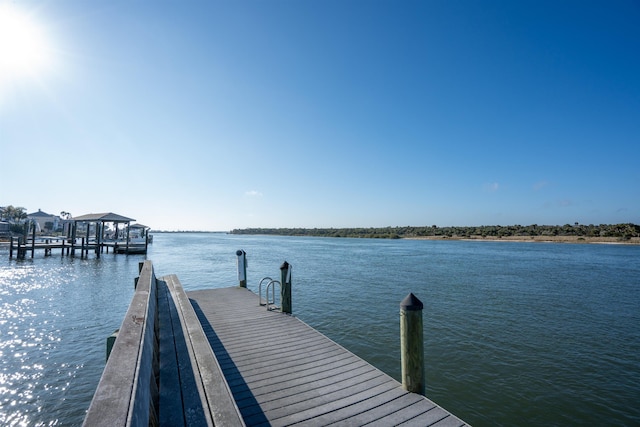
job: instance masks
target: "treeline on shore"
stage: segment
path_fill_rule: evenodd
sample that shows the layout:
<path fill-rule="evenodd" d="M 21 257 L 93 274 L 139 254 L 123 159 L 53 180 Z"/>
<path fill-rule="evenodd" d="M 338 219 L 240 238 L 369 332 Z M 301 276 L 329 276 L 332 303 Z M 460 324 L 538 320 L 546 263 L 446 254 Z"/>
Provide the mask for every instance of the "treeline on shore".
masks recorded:
<path fill-rule="evenodd" d="M 429 226 L 386 227 L 380 228 L 258 228 L 234 229 L 229 233 L 234 234 L 302 236 L 333 237 L 378 238 L 394 239 L 403 238 L 427 238 L 431 237 L 452 238 L 499 238 L 511 236 L 533 237 L 538 236 L 567 236 L 601 238 L 617 238 L 621 240 L 628 240 L 635 237 L 640 237 L 640 225 L 630 223 L 618 224 L 583 225 L 576 223 L 574 225 L 566 224 L 561 226 L 557 225 L 540 225 L 534 224 L 525 226 L 517 225 L 503 226 L 499 225 L 487 226 L 439 227 L 435 225 Z"/>

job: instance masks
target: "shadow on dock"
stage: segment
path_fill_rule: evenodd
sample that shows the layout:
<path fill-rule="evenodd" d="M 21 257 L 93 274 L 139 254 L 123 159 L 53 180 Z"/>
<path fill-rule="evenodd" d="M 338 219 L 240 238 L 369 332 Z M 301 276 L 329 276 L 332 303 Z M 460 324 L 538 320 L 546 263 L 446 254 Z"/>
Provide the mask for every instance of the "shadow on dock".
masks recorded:
<path fill-rule="evenodd" d="M 190 299 L 192 305 L 196 314 L 202 325 L 203 330 L 219 363 L 235 400 L 238 404 L 238 407 L 245 422 L 250 419 L 250 425 L 271 424 L 261 409 L 259 404 L 239 370 L 201 309 L 197 301 Z"/>
<path fill-rule="evenodd" d="M 177 308 L 164 281 L 157 281 L 159 290 L 158 302 L 159 306 L 158 315 L 159 329 L 163 332 L 159 334 L 159 417 L 161 423 L 172 426 L 193 424 L 206 425 L 206 419 L 204 409 L 197 388 L 196 378 L 190 358 L 186 339 L 179 320 Z M 188 420 L 185 414 L 189 415 Z M 180 399 L 175 398 L 180 395 Z"/>

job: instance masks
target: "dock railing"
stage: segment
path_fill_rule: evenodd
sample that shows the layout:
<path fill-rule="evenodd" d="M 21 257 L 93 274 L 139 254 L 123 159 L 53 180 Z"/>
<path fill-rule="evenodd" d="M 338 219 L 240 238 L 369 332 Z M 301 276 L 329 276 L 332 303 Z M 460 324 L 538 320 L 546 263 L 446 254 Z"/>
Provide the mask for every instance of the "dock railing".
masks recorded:
<path fill-rule="evenodd" d="M 138 426 L 157 425 L 157 398 L 158 394 L 155 369 L 157 369 L 158 349 L 155 343 L 157 319 L 157 288 L 155 274 L 150 261 L 145 261 L 142 266 L 139 277 L 136 282 L 136 290 L 111 352 L 84 422 L 84 426 Z"/>
<path fill-rule="evenodd" d="M 141 426 L 176 425 L 207 425 L 244 426 L 242 418 L 191 304 L 177 278 L 173 275 L 157 280 L 150 260 L 141 264 L 135 292 L 108 359 L 103 373 L 84 421 L 84 426 Z M 180 367 L 180 371 L 172 375 L 161 377 L 161 366 L 166 363 Z M 171 411 L 163 410 L 163 406 L 171 405 Z M 174 364 L 176 356 L 184 363 Z M 175 358 L 167 363 L 164 358 Z M 197 420 L 192 419 L 196 412 Z"/>

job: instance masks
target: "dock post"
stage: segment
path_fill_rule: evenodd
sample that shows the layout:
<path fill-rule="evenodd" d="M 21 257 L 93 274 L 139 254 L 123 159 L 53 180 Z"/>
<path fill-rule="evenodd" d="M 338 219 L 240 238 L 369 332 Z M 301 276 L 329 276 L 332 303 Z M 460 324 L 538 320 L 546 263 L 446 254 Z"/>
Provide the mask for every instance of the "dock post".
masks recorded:
<path fill-rule="evenodd" d="M 423 315 L 422 317 L 423 304 L 416 296 L 411 293 L 400 302 L 401 365 L 402 387 L 409 392 L 425 395 L 424 353 L 423 334 Z"/>
<path fill-rule="evenodd" d="M 237 259 L 237 265 L 238 275 L 239 287 L 246 288 L 247 286 L 247 282 L 246 269 L 247 265 L 246 260 L 246 252 L 240 249 L 236 251 Z"/>
<path fill-rule="evenodd" d="M 75 257 L 75 249 L 76 241 L 75 243 L 77 227 L 77 223 L 78 222 L 74 221 L 71 231 L 71 256 L 74 257 Z"/>
<path fill-rule="evenodd" d="M 111 335 L 107 337 L 106 348 L 106 359 L 107 361 L 109 357 L 118 335 L 119 330 L 115 330 Z"/>
<path fill-rule="evenodd" d="M 291 274 L 292 266 L 285 260 L 280 268 L 281 272 L 281 305 L 283 313 L 292 314 L 292 306 L 291 283 Z"/>
<path fill-rule="evenodd" d="M 129 249 L 130 231 L 130 224 L 131 223 L 127 222 L 126 242 L 126 248 L 125 252 L 128 256 L 129 254 Z"/>
<path fill-rule="evenodd" d="M 83 248 L 84 256 L 88 258 L 89 249 L 90 233 L 90 227 L 91 223 L 89 222 L 90 223 L 86 223 L 85 237 L 83 240 Z M 84 243 L 84 242 L 86 242 L 86 247 Z"/>
<path fill-rule="evenodd" d="M 101 232 L 100 227 L 101 229 L 101 223 L 96 221 L 95 240 L 96 240 L 95 245 L 95 253 L 97 258 L 100 258 L 101 244 Z"/>
<path fill-rule="evenodd" d="M 32 231 L 32 235 L 31 254 L 31 258 L 34 258 L 35 248 L 35 244 L 36 228 L 36 224 L 35 222 L 31 224 L 33 228 Z"/>
<path fill-rule="evenodd" d="M 19 237 L 18 240 L 18 248 L 17 257 L 20 259 L 24 259 L 26 256 L 26 249 L 25 245 L 26 245 L 24 237 Z"/>
<path fill-rule="evenodd" d="M 13 246 L 14 238 L 12 235 L 10 238 L 9 256 L 10 260 L 13 256 Z"/>

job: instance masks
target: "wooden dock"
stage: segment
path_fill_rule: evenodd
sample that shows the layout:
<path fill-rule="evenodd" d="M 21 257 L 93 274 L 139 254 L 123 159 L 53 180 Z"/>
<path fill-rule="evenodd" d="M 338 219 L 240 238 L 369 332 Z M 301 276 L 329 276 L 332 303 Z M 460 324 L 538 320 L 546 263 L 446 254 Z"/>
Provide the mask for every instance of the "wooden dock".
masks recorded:
<path fill-rule="evenodd" d="M 467 424 L 423 396 L 405 391 L 398 382 L 293 316 L 265 309 L 258 296 L 245 288 L 235 287 L 185 292 L 174 274 L 156 280 L 150 261 L 145 261 L 138 280 L 136 293 L 125 319 L 86 418 L 85 425 L 210 425 L 285 426 L 289 425 L 336 426 L 463 426 Z"/>
<path fill-rule="evenodd" d="M 31 259 L 35 254 L 36 250 L 44 250 L 45 256 L 52 255 L 53 249 L 61 249 L 61 256 L 68 255 L 75 256 L 76 250 L 80 251 L 81 258 L 87 256 L 92 250 L 98 259 L 103 251 L 113 248 L 113 253 L 134 254 L 146 254 L 148 246 L 151 241 L 148 231 L 149 227 L 139 224 L 129 225 L 134 219 L 110 212 L 106 213 L 88 214 L 69 219 L 69 225 L 66 229 L 66 236 L 36 236 L 36 223 L 25 223 L 24 234 L 18 237 L 10 237 L 9 255 L 11 259 L 15 250 L 17 257 L 22 259 L 26 257 L 27 252 L 31 251 Z M 105 239 L 106 224 L 113 224 L 115 228 L 114 239 Z M 142 230 L 144 237 L 143 242 L 129 234 L 131 229 Z M 118 234 L 118 224 L 126 224 L 126 235 L 120 238 Z M 84 237 L 78 234 L 79 228 L 84 228 Z"/>
<path fill-rule="evenodd" d="M 398 382 L 296 318 L 274 311 L 268 311 L 259 304 L 259 297 L 245 288 L 234 287 L 191 292 L 187 293 L 201 322 L 242 415 L 247 425 L 266 425 L 283 426 L 301 423 L 312 425 L 363 425 L 374 422 L 381 425 L 460 426 L 464 423 L 422 396 L 404 391 Z"/>
<path fill-rule="evenodd" d="M 29 251 L 32 259 L 34 257 L 36 250 L 44 250 L 44 255 L 49 256 L 53 255 L 53 250 L 60 249 L 60 256 L 68 255 L 75 256 L 78 251 L 81 257 L 87 257 L 91 251 L 99 258 L 101 253 L 105 252 L 109 253 L 110 248 L 113 253 L 130 254 L 143 254 L 147 253 L 148 243 L 134 243 L 121 240 L 115 240 L 105 241 L 81 238 L 55 237 L 24 239 L 11 237 L 9 244 L 9 257 L 12 258 L 16 254 L 17 258 L 25 258 Z"/>

